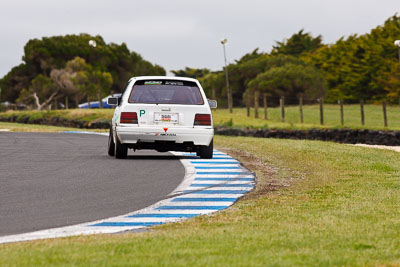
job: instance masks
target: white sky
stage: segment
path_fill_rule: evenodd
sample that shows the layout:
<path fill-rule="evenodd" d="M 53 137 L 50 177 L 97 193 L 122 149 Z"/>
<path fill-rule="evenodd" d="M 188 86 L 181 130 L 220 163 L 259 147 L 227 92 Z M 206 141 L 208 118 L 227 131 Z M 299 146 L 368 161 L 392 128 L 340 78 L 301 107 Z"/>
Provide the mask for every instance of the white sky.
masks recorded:
<path fill-rule="evenodd" d="M 223 53 L 220 41 L 224 36 L 228 39 L 227 50 L 228 61 L 231 62 L 258 47 L 262 51 L 270 51 L 275 41 L 281 41 L 303 28 L 315 36 L 321 34 L 325 43 L 335 42 L 338 38 L 355 33 L 366 33 L 378 25 L 382 25 L 386 19 L 400 11 L 400 0 L 248 0 L 244 1 L 226 0 L 129 0 L 67 0 L 35 0 L 0 0 L 0 78 L 13 67 L 21 63 L 23 48 L 29 39 L 47 37 L 57 35 L 88 33 L 94 35 L 100 34 L 107 43 L 126 43 L 130 49 L 141 54 L 144 59 L 160 65 L 169 70 L 183 69 L 185 66 L 199 68 L 221 69 L 223 64 Z"/>

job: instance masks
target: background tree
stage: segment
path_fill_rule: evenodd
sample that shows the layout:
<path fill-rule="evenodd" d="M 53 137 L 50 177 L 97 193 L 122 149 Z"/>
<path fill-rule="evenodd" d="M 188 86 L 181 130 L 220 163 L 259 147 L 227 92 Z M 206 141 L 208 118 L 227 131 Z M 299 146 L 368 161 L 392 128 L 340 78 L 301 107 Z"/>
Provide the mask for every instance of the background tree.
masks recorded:
<path fill-rule="evenodd" d="M 75 73 L 72 73 L 66 68 L 62 69 L 53 69 L 50 73 L 50 77 L 51 79 L 57 87 L 58 88 L 58 92 L 64 96 L 65 96 L 65 107 L 68 108 L 68 97 L 76 93 L 76 87 L 73 82 L 72 78 L 74 77 Z"/>
<path fill-rule="evenodd" d="M 101 36 L 93 36 L 86 34 L 70 35 L 49 37 L 45 37 L 41 39 L 32 39 L 25 45 L 23 59 L 24 63 L 14 68 L 0 80 L 0 88 L 2 88 L 2 101 L 7 101 L 14 102 L 19 95 L 22 88 L 29 88 L 32 80 L 40 74 L 49 77 L 53 69 L 61 70 L 65 68 L 68 61 L 73 60 L 76 56 L 84 59 L 86 63 L 91 65 L 94 69 L 110 73 L 113 81 L 111 88 L 114 92 L 121 92 L 123 86 L 129 78 L 133 76 L 150 75 L 165 75 L 165 69 L 158 65 L 154 65 L 142 58 L 139 54 L 129 51 L 125 43 L 120 44 L 106 44 Z M 96 48 L 89 46 L 89 40 L 94 40 L 97 44 Z"/>
<path fill-rule="evenodd" d="M 323 46 L 322 40 L 322 36 L 318 35 L 317 37 L 313 37 L 310 33 L 304 33 L 304 29 L 302 29 L 297 33 L 293 34 L 290 38 L 282 42 L 276 42 L 276 44 L 273 48 L 271 54 L 273 55 L 277 54 L 281 54 L 295 56 L 299 56 L 303 54 L 315 51 L 319 48 Z"/>
<path fill-rule="evenodd" d="M 350 102 L 357 102 L 361 99 L 369 101 L 376 101 L 382 99 L 386 99 L 391 102 L 398 102 L 397 94 L 393 92 L 396 82 L 395 77 L 399 74 L 397 54 L 397 49 L 393 44 L 394 40 L 399 39 L 400 33 L 400 18 L 396 15 L 386 20 L 383 26 L 378 26 L 369 33 L 362 35 L 352 35 L 347 38 L 341 38 L 334 44 L 320 48 L 310 57 L 305 58 L 306 61 L 310 62 L 319 68 L 324 72 L 328 85 L 327 98 L 329 102 L 334 102 L 341 98 L 346 99 Z"/>
<path fill-rule="evenodd" d="M 11 71 L 3 77 L 0 81 L 0 88 L 2 88 L 0 102 L 8 101 L 13 103 L 18 98 L 20 93 L 22 89 L 29 87 L 31 80 L 36 76 L 33 76 L 29 73 L 25 64 L 21 64 L 11 69 Z"/>
<path fill-rule="evenodd" d="M 77 75 L 80 71 L 84 71 L 86 67 L 86 63 L 85 60 L 79 57 L 76 57 L 72 60 L 68 61 L 65 68 L 66 74 L 66 78 L 68 78 L 67 86 L 65 86 L 64 95 L 69 98 L 73 98 L 74 99 L 74 103 L 76 108 L 78 107 L 79 103 L 83 99 L 85 95 L 75 82 L 75 79 Z"/>
<path fill-rule="evenodd" d="M 311 99 L 315 99 L 323 96 L 325 92 L 325 88 L 324 79 L 322 73 L 312 65 L 288 63 L 282 66 L 273 67 L 257 76 L 256 78 L 249 82 L 248 87 L 251 91 L 258 91 L 262 93 L 268 93 L 269 96 L 285 97 L 288 103 L 297 103 L 297 99 L 300 95 Z"/>
<path fill-rule="evenodd" d="M 271 55 L 263 53 L 258 53 L 258 50 L 254 50 L 253 52 L 244 56 L 234 64 L 229 64 L 230 78 L 230 83 L 232 88 L 234 99 L 236 105 L 244 105 L 243 95 L 249 87 L 251 82 L 258 77 L 257 81 L 252 83 L 252 88 L 257 87 L 256 84 L 266 82 L 266 78 L 270 79 L 272 84 L 276 82 L 276 77 L 270 74 L 275 73 L 279 75 L 278 82 L 280 78 L 288 79 L 302 77 L 301 81 L 296 80 L 286 86 L 281 85 L 273 88 L 281 91 L 279 94 L 275 91 L 274 96 L 283 96 L 292 97 L 292 103 L 299 92 L 306 93 L 311 98 L 316 96 L 311 92 L 325 90 L 325 83 L 323 73 L 321 72 L 311 64 L 305 63 L 301 58 L 282 54 Z M 212 73 L 200 79 L 206 91 L 210 91 L 215 90 L 218 101 L 222 103 L 222 107 L 225 103 L 225 95 L 223 79 L 218 79 L 216 73 Z M 316 79 L 314 83 L 308 80 L 311 78 Z M 268 73 L 263 76 L 258 76 L 265 73 Z M 315 90 L 310 86 L 316 86 Z M 302 83 L 301 87 L 296 85 Z M 311 72 L 309 74 L 305 73 L 307 71 Z M 265 92 L 262 88 L 260 92 Z M 298 75 L 295 74 L 297 70 Z M 216 83 L 217 80 L 221 82 Z"/>
<path fill-rule="evenodd" d="M 218 99 L 222 98 L 222 95 L 227 91 L 223 92 L 222 88 L 224 88 L 225 84 L 225 77 L 223 72 L 212 72 L 214 73 L 209 73 L 199 79 L 205 92 L 207 96 L 208 97 L 215 100 Z M 226 97 L 223 97 L 224 101 L 226 101 Z"/>
<path fill-rule="evenodd" d="M 198 79 L 210 73 L 210 70 L 205 68 L 201 69 L 198 69 L 185 67 L 185 69 L 183 70 L 174 70 L 170 71 L 176 76 L 183 77 L 188 77 Z"/>
<path fill-rule="evenodd" d="M 88 64 L 82 59 L 76 58 L 75 62 L 71 62 L 71 66 L 75 64 L 76 67 L 80 69 L 73 78 L 74 85 L 84 94 L 88 97 L 88 102 L 90 98 L 97 98 L 101 109 L 103 107 L 102 98 L 110 94 L 110 89 L 112 85 L 113 81 L 112 76 L 109 72 L 105 72 L 95 68 L 89 64 Z"/>
<path fill-rule="evenodd" d="M 398 100 L 400 101 L 400 67 L 397 61 L 395 64 L 392 60 L 391 62 L 387 62 L 387 66 L 389 70 L 384 72 L 379 75 L 379 83 L 382 84 L 383 88 L 385 91 L 385 95 L 383 99 L 388 100 L 389 100 L 394 103 L 397 99 Z"/>
<path fill-rule="evenodd" d="M 41 110 L 45 108 L 50 105 L 52 101 L 56 98 L 59 92 L 59 89 L 50 78 L 44 75 L 40 74 L 34 78 L 31 83 L 29 89 L 22 89 L 19 97 L 18 102 L 30 103 L 34 101 L 37 109 Z"/>
<path fill-rule="evenodd" d="M 396 104 L 400 98 L 398 86 L 400 68 L 397 57 L 397 49 L 392 43 L 400 37 L 400 17 L 395 15 L 367 34 L 344 37 L 329 45 L 322 44 L 322 36 L 315 37 L 301 30 L 282 42 L 277 42 L 270 53 L 260 52 L 256 49 L 229 65 L 229 81 L 232 89 L 234 106 L 243 105 L 242 97 L 252 81 L 258 77 L 252 84 L 254 88 L 268 82 L 277 85 L 277 80 L 271 73 L 284 77 L 285 84 L 282 83 L 274 89 L 285 95 L 292 95 L 308 87 L 306 83 L 317 87 L 313 90 L 322 90 L 320 84 L 326 84 L 325 102 L 336 103 L 340 98 L 354 103 L 362 99 L 366 101 L 375 102 L 385 99 Z M 93 71 L 110 74 L 112 78 L 111 91 L 121 92 L 125 83 L 131 76 L 142 75 L 165 75 L 164 69 L 145 60 L 139 54 L 130 51 L 125 44 L 106 44 L 101 36 L 91 36 L 87 34 L 80 35 L 71 35 L 29 40 L 24 49 L 24 63 L 14 68 L 0 80 L 0 88 L 2 88 L 1 101 L 15 102 L 23 88 L 30 88 L 32 80 L 40 74 L 48 78 L 53 70 L 64 70 L 69 73 L 67 63 L 77 57 L 84 59 L 86 64 L 90 65 Z M 221 78 L 221 71 L 211 72 L 207 69 L 196 69 L 187 67 L 183 70 L 172 71 L 175 75 L 193 77 L 200 79 L 207 93 L 216 98 L 224 107 L 226 91 L 225 84 Z M 80 75 L 81 80 L 87 80 L 88 85 L 96 84 L 95 80 L 101 78 L 99 73 L 95 74 L 90 72 Z M 62 86 L 65 95 L 75 94 L 77 88 Z M 77 90 L 97 98 L 104 93 L 91 93 L 92 89 Z M 98 45 L 94 48 L 88 45 L 89 40 L 95 40 Z M 289 82 L 288 77 L 295 80 Z M 316 81 L 311 83 L 310 77 Z M 303 72 L 309 70 L 309 74 Z"/>
<path fill-rule="evenodd" d="M 103 104 L 102 99 L 106 96 L 110 94 L 110 89 L 113 82 L 112 76 L 109 72 L 105 72 L 98 70 L 93 70 L 89 75 L 91 78 L 96 87 L 95 88 L 96 95 L 98 100 L 100 104 L 100 108 L 103 108 Z"/>

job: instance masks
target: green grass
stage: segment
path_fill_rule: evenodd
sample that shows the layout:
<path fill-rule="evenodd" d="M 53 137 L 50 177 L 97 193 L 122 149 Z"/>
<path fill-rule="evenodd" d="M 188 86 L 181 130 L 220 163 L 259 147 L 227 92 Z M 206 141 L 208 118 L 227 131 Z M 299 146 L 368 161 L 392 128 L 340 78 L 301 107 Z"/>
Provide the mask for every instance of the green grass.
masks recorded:
<path fill-rule="evenodd" d="M 331 266 L 400 265 L 400 153 L 326 142 L 215 136 L 215 144 L 228 149 L 258 175 L 257 186 L 249 195 L 227 210 L 208 216 L 197 217 L 184 222 L 156 227 L 150 232 L 131 234 L 86 236 L 0 245 L 0 264 L 6 266 L 58 265 L 147 266 L 318 266 Z"/>
<path fill-rule="evenodd" d="M 400 106 L 391 106 L 387 107 L 388 125 L 387 129 L 384 126 L 382 106 L 376 105 L 364 105 L 365 119 L 365 125 L 361 126 L 361 114 L 359 105 L 348 105 L 344 106 L 344 126 L 341 126 L 339 105 L 324 105 L 324 126 L 320 125 L 319 105 L 308 105 L 303 107 L 304 124 L 300 124 L 300 114 L 298 106 L 290 106 L 285 108 L 285 123 L 281 122 L 279 107 L 272 108 L 268 108 L 268 120 L 264 120 L 264 108 L 259 109 L 259 119 L 254 119 L 254 109 L 251 109 L 251 116 L 247 118 L 247 112 L 245 108 L 235 108 L 231 115 L 227 109 L 218 109 L 213 111 L 214 124 L 219 125 L 228 125 L 236 127 L 252 127 L 256 128 L 291 129 L 326 128 L 342 128 L 365 129 L 383 129 L 400 130 Z"/>
<path fill-rule="evenodd" d="M 0 130 L 4 130 L 6 129 L 12 132 L 50 132 L 71 131 L 82 131 L 82 129 L 73 128 L 67 127 L 62 127 L 43 125 L 32 124 L 12 123 L 4 122 L 0 122 Z M 96 130 L 90 129 L 85 129 L 85 131 L 90 131 L 103 132 L 107 130 L 97 129 Z"/>
<path fill-rule="evenodd" d="M 100 119 L 111 119 L 113 114 L 113 110 L 109 109 L 71 109 L 67 110 L 54 110 L 46 111 L 48 110 L 42 111 L 33 110 L 27 111 L 9 111 L 0 113 L 0 117 L 8 118 L 6 117 L 16 116 L 21 117 L 25 116 L 29 117 L 32 122 L 35 119 L 56 117 L 69 119 L 73 119 L 87 122 L 91 122 Z"/>
<path fill-rule="evenodd" d="M 382 107 L 379 105 L 365 105 L 365 126 L 361 125 L 360 109 L 359 105 L 348 105 L 344 106 L 344 127 L 340 123 L 340 113 L 338 105 L 324 105 L 324 125 L 320 126 L 319 109 L 319 105 L 307 105 L 303 107 L 304 113 L 304 123 L 300 124 L 299 106 L 290 106 L 285 108 L 286 119 L 284 124 L 280 119 L 280 107 L 268 108 L 269 120 L 264 120 L 264 110 L 260 108 L 259 113 L 260 119 L 254 119 L 254 109 L 251 110 L 251 116 L 247 117 L 245 108 L 235 108 L 231 115 L 226 108 L 213 110 L 214 125 L 223 125 L 233 127 L 268 128 L 273 129 L 299 129 L 322 128 L 341 128 L 364 129 L 373 129 L 378 130 L 382 129 L 393 130 L 400 130 L 400 106 L 388 106 L 387 110 L 389 127 L 384 128 Z M 98 120 L 111 120 L 114 111 L 110 109 L 72 109 L 70 110 L 38 111 L 12 111 L 0 113 L 0 117 L 19 116 L 17 117 L 28 116 L 32 122 L 35 118 L 47 118 L 56 117 L 79 120 L 86 122 L 92 122 Z"/>

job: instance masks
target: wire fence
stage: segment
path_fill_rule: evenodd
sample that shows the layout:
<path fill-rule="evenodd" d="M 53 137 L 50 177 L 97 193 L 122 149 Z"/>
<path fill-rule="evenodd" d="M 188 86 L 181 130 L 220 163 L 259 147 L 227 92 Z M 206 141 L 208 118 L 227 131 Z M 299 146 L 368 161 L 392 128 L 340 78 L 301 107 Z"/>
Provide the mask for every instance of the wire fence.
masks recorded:
<path fill-rule="evenodd" d="M 318 112 L 320 125 L 325 125 L 325 117 L 326 119 L 325 110 L 325 105 L 323 97 L 316 99 L 311 99 L 303 97 L 294 98 L 276 97 L 269 96 L 267 95 L 256 92 L 252 95 L 245 95 L 244 99 L 244 103 L 246 107 L 248 117 L 252 116 L 262 119 L 269 120 L 269 111 L 271 108 L 275 110 L 279 108 L 280 118 L 280 122 L 286 122 L 287 108 L 290 107 L 291 112 L 295 106 L 298 108 L 298 123 L 304 123 L 305 119 L 305 114 L 304 110 L 305 106 L 316 106 L 319 108 L 313 108 L 313 113 Z M 335 104 L 329 104 L 329 112 L 331 113 L 332 105 L 337 106 L 338 118 L 342 126 L 346 126 L 346 110 L 350 104 L 350 103 L 345 104 L 344 100 L 340 100 Z M 354 118 L 354 113 L 355 105 L 359 105 L 359 115 L 360 123 L 363 127 L 366 123 L 366 118 L 367 116 L 365 106 L 365 101 L 361 99 L 358 103 L 351 102 L 352 110 L 352 121 Z M 388 104 L 384 100 L 379 103 L 382 122 L 378 124 L 388 127 L 389 123 L 388 116 Z M 400 112 L 398 118 L 393 116 L 393 120 L 400 123 Z M 374 104 L 374 117 L 376 117 L 378 110 Z M 329 114 L 329 119 L 333 115 Z M 314 113 L 312 117 L 316 117 Z"/>

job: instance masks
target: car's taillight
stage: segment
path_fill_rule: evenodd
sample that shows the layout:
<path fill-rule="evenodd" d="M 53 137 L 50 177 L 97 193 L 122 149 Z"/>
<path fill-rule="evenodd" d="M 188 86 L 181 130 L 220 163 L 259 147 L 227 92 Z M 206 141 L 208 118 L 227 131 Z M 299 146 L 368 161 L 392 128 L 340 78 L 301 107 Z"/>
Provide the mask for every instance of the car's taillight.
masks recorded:
<path fill-rule="evenodd" d="M 196 114 L 195 116 L 194 123 L 195 127 L 196 125 L 207 126 L 211 126 L 211 115 L 209 114 Z"/>
<path fill-rule="evenodd" d="M 120 123 L 127 123 L 138 124 L 137 112 L 121 112 L 120 121 Z"/>

